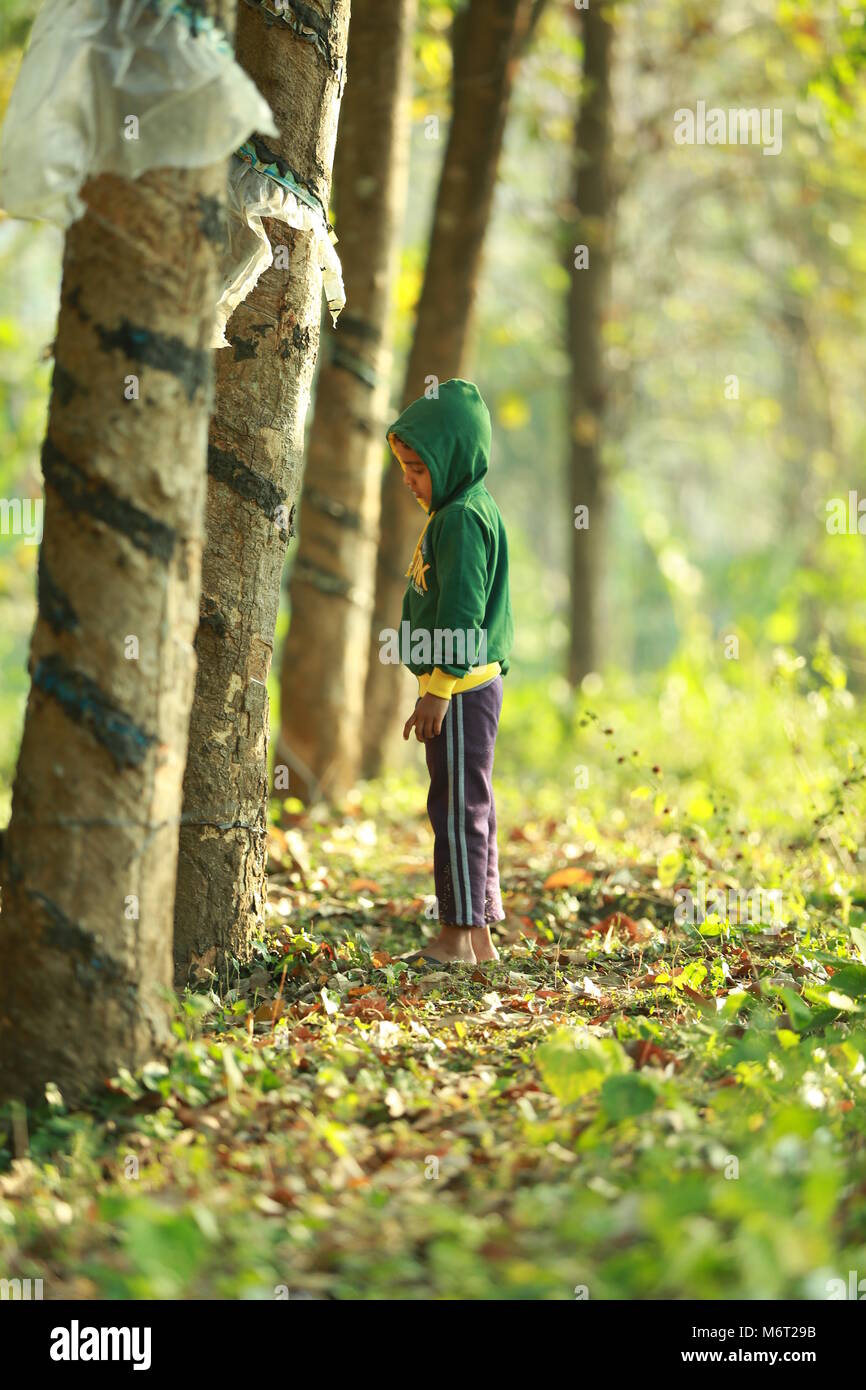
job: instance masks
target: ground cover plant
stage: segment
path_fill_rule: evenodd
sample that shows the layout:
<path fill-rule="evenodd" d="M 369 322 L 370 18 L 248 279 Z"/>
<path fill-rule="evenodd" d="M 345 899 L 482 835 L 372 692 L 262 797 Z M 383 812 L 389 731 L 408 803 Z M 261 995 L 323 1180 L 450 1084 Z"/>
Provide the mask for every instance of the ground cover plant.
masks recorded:
<path fill-rule="evenodd" d="M 831 1298 L 865 1262 L 866 905 L 863 844 L 863 753 L 848 700 L 780 650 L 758 701 L 745 701 L 724 672 L 671 670 L 641 691 L 609 684 L 591 699 L 552 701 L 544 689 L 517 690 L 502 734 L 500 840 L 507 917 L 499 939 L 500 961 L 474 968 L 410 969 L 398 957 L 433 932 L 429 840 L 416 770 L 358 787 L 337 810 L 273 805 L 269 917 L 252 965 L 219 982 L 204 957 L 176 1015 L 171 1059 L 118 1077 L 87 1106 L 71 1112 L 55 1087 L 38 1115 L 6 1109 L 0 1182 L 0 1261 L 10 1277 L 42 1278 L 49 1296 L 163 1298 Z M 700 883 L 725 894 L 725 909 L 700 918 Z M 780 891 L 762 920 L 753 920 L 756 886 Z M 672 720 L 678 729 L 664 767 L 653 756 Z"/>

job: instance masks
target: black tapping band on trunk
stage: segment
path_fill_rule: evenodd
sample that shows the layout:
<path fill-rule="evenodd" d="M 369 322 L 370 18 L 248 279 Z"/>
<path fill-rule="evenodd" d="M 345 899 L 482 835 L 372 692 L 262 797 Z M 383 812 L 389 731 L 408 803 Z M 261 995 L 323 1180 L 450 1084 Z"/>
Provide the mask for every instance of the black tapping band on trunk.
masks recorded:
<path fill-rule="evenodd" d="M 44 549 L 40 547 L 37 576 L 37 603 L 39 613 L 56 633 L 75 631 L 80 625 L 78 617 L 69 599 L 57 584 L 51 574 L 45 559 Z"/>
<path fill-rule="evenodd" d="M 208 388 L 212 380 L 213 358 L 211 351 L 190 346 L 177 336 L 168 336 L 134 324 L 124 317 L 117 328 L 112 329 L 96 324 L 95 330 L 105 351 L 118 351 L 132 361 L 173 375 L 180 381 L 190 403 L 198 391 Z"/>
<path fill-rule="evenodd" d="M 207 471 L 210 476 L 223 483 L 240 496 L 254 503 L 271 520 L 276 520 L 279 508 L 286 506 L 286 497 L 270 480 L 257 473 L 236 456 L 211 444 L 208 449 Z"/>
<path fill-rule="evenodd" d="M 58 702 L 69 719 L 87 729 L 109 753 L 118 769 L 140 766 L 156 741 L 155 736 L 140 728 L 131 717 L 110 699 L 91 678 L 72 668 L 57 654 L 40 659 L 33 672 L 33 685 Z"/>
<path fill-rule="evenodd" d="M 82 513 L 104 523 L 127 538 L 137 548 L 168 565 L 173 555 L 177 536 L 175 530 L 117 495 L 102 481 L 88 476 L 75 464 L 47 436 L 42 451 L 42 465 L 45 484 L 57 492 L 67 509 L 75 513 Z"/>

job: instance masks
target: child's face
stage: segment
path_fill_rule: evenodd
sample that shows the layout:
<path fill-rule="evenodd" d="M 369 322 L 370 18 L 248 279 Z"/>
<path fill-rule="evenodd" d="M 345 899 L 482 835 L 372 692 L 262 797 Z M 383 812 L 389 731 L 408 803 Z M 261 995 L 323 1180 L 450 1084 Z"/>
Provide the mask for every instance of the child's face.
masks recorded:
<path fill-rule="evenodd" d="M 428 469 L 416 452 L 402 441 L 395 437 L 393 441 L 395 451 L 404 465 L 404 483 L 425 506 L 429 507 L 432 499 L 432 480 Z"/>

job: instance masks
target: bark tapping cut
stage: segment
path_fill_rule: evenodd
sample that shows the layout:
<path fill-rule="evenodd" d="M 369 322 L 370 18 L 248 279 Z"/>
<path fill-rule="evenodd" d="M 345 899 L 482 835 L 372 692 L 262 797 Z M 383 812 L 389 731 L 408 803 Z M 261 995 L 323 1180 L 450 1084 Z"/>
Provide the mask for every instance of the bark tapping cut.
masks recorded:
<path fill-rule="evenodd" d="M 614 215 L 613 183 L 610 170 L 611 75 L 612 27 L 596 5 L 583 12 L 584 68 L 575 146 L 576 194 L 575 246 L 588 248 L 588 264 L 575 266 L 576 252 L 571 248 L 568 337 L 571 366 L 569 412 L 571 458 L 570 479 L 570 514 L 574 520 L 570 577 L 570 637 L 568 678 L 575 685 L 597 665 L 598 591 L 603 565 L 602 547 L 604 496 L 601 453 L 606 386 L 603 337 L 603 323 L 608 301 Z"/>
<path fill-rule="evenodd" d="M 275 260 L 231 318 L 226 332 L 231 346 L 217 354 L 216 399 L 209 439 L 206 544 L 203 561 L 201 613 L 196 646 L 199 661 L 185 781 L 175 920 L 175 966 L 177 983 L 210 967 L 222 976 L 232 958 L 245 960 L 264 913 L 269 705 L 266 684 L 271 661 L 282 568 L 302 466 L 304 428 L 318 346 L 322 279 L 311 237 L 273 221 L 268 223 Z M 344 82 L 350 0 L 332 0 L 331 5 L 294 2 L 266 7 L 247 0 L 238 7 L 236 57 L 271 106 L 281 135 L 255 145 L 264 162 L 282 161 L 327 213 L 339 106 Z"/>
<path fill-rule="evenodd" d="M 67 232 L 48 421 L 43 453 L 46 508 L 38 577 L 38 614 L 30 655 L 31 686 L 2 862 L 3 910 L 0 919 L 0 1097 L 39 1101 L 49 1080 L 70 1100 L 149 1059 L 169 1039 L 172 925 L 182 782 L 194 680 L 193 643 L 198 617 L 208 421 L 213 395 L 212 338 L 226 163 L 200 169 L 151 171 L 132 181 L 111 174 L 89 179 L 81 192 L 87 211 Z M 198 6 L 233 32 L 233 4 Z"/>
<path fill-rule="evenodd" d="M 428 256 L 402 396 L 403 406 L 424 393 L 433 377 L 440 381 L 465 374 L 474 303 L 516 61 L 535 9 L 525 0 L 473 0 L 455 17 L 452 117 L 436 201 Z M 386 469 L 382 486 L 380 540 L 364 702 L 363 775 L 379 775 L 405 716 L 397 700 L 394 668 L 379 661 L 379 632 L 399 623 L 407 560 L 418 532 L 419 507 L 403 484 L 397 465 Z"/>
<path fill-rule="evenodd" d="M 363 699 L 374 588 L 384 440 L 390 392 L 392 302 L 408 170 L 409 45 L 416 0 L 353 0 L 349 45 L 350 78 L 341 112 L 334 171 L 336 226 L 349 305 L 320 370 L 302 494 L 299 550 L 292 574 L 292 622 L 283 653 L 281 697 L 282 727 L 275 762 L 275 785 L 307 801 L 340 794 L 353 784 L 360 770 Z"/>

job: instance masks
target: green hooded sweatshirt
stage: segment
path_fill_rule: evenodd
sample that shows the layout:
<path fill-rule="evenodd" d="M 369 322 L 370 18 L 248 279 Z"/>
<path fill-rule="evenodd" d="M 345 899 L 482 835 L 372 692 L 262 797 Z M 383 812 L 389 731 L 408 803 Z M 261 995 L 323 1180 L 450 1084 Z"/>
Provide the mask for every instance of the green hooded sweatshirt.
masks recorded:
<path fill-rule="evenodd" d="M 490 414 L 475 384 L 453 378 L 440 386 L 438 396 L 412 402 L 387 432 L 390 444 L 395 436 L 418 453 L 431 474 L 432 492 L 427 523 L 420 536 L 407 575 L 411 579 L 404 596 L 401 624 L 401 658 L 417 677 L 432 677 L 431 692 L 449 697 L 456 680 L 488 679 L 496 674 L 496 662 L 505 675 L 513 636 L 508 574 L 507 538 L 501 513 L 485 484 L 491 445 Z M 428 688 L 428 680 L 421 680 L 422 691 Z"/>

